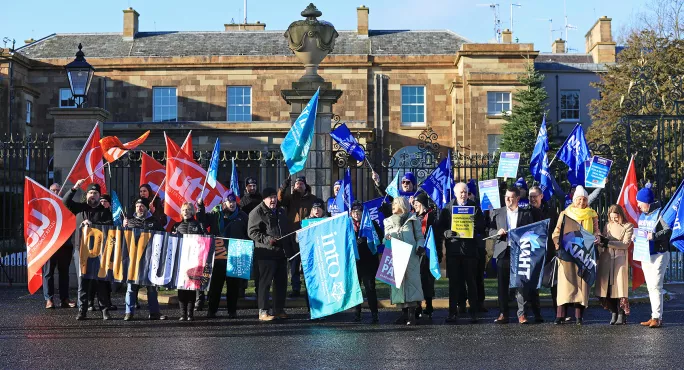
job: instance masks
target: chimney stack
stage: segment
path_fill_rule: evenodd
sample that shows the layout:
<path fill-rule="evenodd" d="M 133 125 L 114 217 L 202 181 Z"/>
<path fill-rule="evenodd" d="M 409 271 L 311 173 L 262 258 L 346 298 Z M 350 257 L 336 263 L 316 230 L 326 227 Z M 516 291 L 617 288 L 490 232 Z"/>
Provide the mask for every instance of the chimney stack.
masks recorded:
<path fill-rule="evenodd" d="M 552 53 L 566 53 L 566 41 L 562 39 L 558 39 L 553 42 L 552 47 Z"/>
<path fill-rule="evenodd" d="M 512 44 L 512 31 L 511 33 L 510 29 L 504 29 L 506 30 L 502 31 L 502 43 Z"/>
<path fill-rule="evenodd" d="M 130 7 L 127 9 L 123 10 L 124 16 L 123 40 L 128 41 L 132 41 L 135 37 L 138 32 L 138 23 L 139 13 Z"/>
<path fill-rule="evenodd" d="M 229 24 L 224 24 L 225 31 L 265 31 L 266 24 L 258 21 L 255 23 L 237 24 L 233 23 Z"/>
<path fill-rule="evenodd" d="M 594 25 L 585 36 L 585 49 L 587 54 L 591 54 L 593 59 L 594 63 L 615 63 L 616 59 L 616 43 L 612 40 L 611 23 L 612 19 L 605 16 L 599 18 Z"/>
<path fill-rule="evenodd" d="M 357 8 L 357 34 L 363 36 L 369 36 L 369 8 L 364 5 Z"/>

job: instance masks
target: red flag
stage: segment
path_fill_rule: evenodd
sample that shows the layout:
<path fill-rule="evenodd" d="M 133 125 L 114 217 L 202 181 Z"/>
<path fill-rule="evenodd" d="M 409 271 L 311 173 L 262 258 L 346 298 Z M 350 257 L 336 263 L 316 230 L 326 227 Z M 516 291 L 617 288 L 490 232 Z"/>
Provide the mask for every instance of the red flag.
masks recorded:
<path fill-rule="evenodd" d="M 152 188 L 152 191 L 157 192 L 160 199 L 165 199 L 165 194 L 163 188 L 160 188 L 164 181 L 166 174 L 166 170 L 164 166 L 153 158 L 144 152 L 142 152 L 141 176 L 140 181 L 140 185 L 147 184 Z"/>
<path fill-rule="evenodd" d="M 166 197 L 164 207 L 165 214 L 176 221 L 181 221 L 180 207 L 185 202 L 193 202 L 200 197 L 205 179 L 207 174 L 205 170 L 182 150 L 179 150 L 173 155 L 173 148 L 176 143 L 165 135 L 168 156 L 166 164 L 166 171 L 167 177 L 164 190 Z M 221 203 L 223 196 L 227 190 L 221 183 L 217 183 L 216 189 L 209 187 L 205 189 L 202 199 L 204 199 L 205 206 L 210 209 Z"/>
<path fill-rule="evenodd" d="M 189 158 L 194 159 L 193 148 L 192 143 L 191 130 L 186 137 L 186 138 L 182 145 L 179 147 L 177 143 L 171 139 L 166 140 L 167 150 L 167 158 L 170 157 L 175 156 L 176 153 L 181 150 L 185 152 Z M 166 139 L 166 132 L 165 137 Z"/>
<path fill-rule="evenodd" d="M 100 143 L 99 123 L 96 124 L 77 159 L 69 173 L 67 180 L 74 184 L 81 179 L 90 179 L 81 185 L 81 189 L 85 191 L 91 182 L 99 184 L 103 193 L 107 192 L 105 181 L 105 175 L 102 160 L 103 155 Z"/>
<path fill-rule="evenodd" d="M 42 267 L 63 244 L 70 238 L 76 227 L 76 217 L 63 204 L 59 196 L 53 193 L 28 177 L 25 177 L 24 204 L 24 235 L 27 247 L 27 255 L 28 287 L 30 295 L 34 293 L 42 286 Z"/>
<path fill-rule="evenodd" d="M 148 131 L 136 139 L 126 143 L 122 143 L 118 137 L 114 136 L 110 136 L 100 139 L 100 145 L 102 149 L 104 157 L 109 163 L 114 162 L 130 150 L 134 149 L 140 145 L 146 140 L 150 133 L 149 129 Z"/>
<path fill-rule="evenodd" d="M 630 160 L 630 161 L 620 194 L 618 198 L 617 204 L 621 206 L 625 212 L 628 221 L 633 224 L 637 229 L 640 212 L 638 207 L 636 198 L 638 190 L 638 186 L 637 177 L 634 164 L 634 156 Z M 633 243 L 629 249 L 629 261 L 632 268 L 632 289 L 635 290 L 645 282 L 645 278 L 641 266 L 641 262 L 633 260 Z"/>

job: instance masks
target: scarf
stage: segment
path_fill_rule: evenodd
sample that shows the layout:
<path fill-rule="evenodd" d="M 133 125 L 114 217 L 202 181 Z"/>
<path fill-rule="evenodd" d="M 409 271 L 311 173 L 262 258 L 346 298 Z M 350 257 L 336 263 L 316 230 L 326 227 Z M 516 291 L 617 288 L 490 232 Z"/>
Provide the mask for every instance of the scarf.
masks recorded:
<path fill-rule="evenodd" d="M 429 210 L 422 215 L 416 215 L 421 218 L 421 228 L 424 236 L 426 234 L 428 226 L 427 223 L 429 213 L 433 210 Z"/>
<path fill-rule="evenodd" d="M 354 229 L 356 233 L 358 233 L 360 228 L 360 221 L 358 221 L 352 220 Z"/>
<path fill-rule="evenodd" d="M 567 216 L 576 221 L 580 223 L 584 229 L 591 233 L 594 233 L 594 224 L 593 219 L 598 217 L 597 213 L 592 209 L 588 207 L 582 209 L 575 207 L 573 204 L 564 211 Z"/>
<path fill-rule="evenodd" d="M 239 207 L 236 207 L 235 211 L 229 214 L 221 209 L 219 211 L 219 229 L 222 230 L 223 237 L 227 237 L 227 229 L 231 222 L 235 220 L 239 214 Z"/>

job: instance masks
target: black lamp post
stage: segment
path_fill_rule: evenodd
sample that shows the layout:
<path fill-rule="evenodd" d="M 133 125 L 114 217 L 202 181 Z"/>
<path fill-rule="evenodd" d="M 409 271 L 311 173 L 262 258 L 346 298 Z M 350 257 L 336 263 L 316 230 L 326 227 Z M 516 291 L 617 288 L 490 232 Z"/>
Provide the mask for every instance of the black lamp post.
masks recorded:
<path fill-rule="evenodd" d="M 87 96 L 92 78 L 95 70 L 85 59 L 82 50 L 82 45 L 79 43 L 75 60 L 65 66 L 70 85 L 70 87 L 78 108 L 82 108 L 85 104 L 87 100 Z"/>

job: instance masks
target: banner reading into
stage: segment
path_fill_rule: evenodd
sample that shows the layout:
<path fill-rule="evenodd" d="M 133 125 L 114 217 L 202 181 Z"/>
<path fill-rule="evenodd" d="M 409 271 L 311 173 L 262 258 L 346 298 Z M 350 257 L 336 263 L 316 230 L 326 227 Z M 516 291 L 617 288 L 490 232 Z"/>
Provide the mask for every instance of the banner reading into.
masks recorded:
<path fill-rule="evenodd" d="M 474 238 L 474 221 L 475 207 L 469 206 L 453 206 L 452 209 L 452 215 L 451 230 L 455 233 L 458 238 Z"/>

